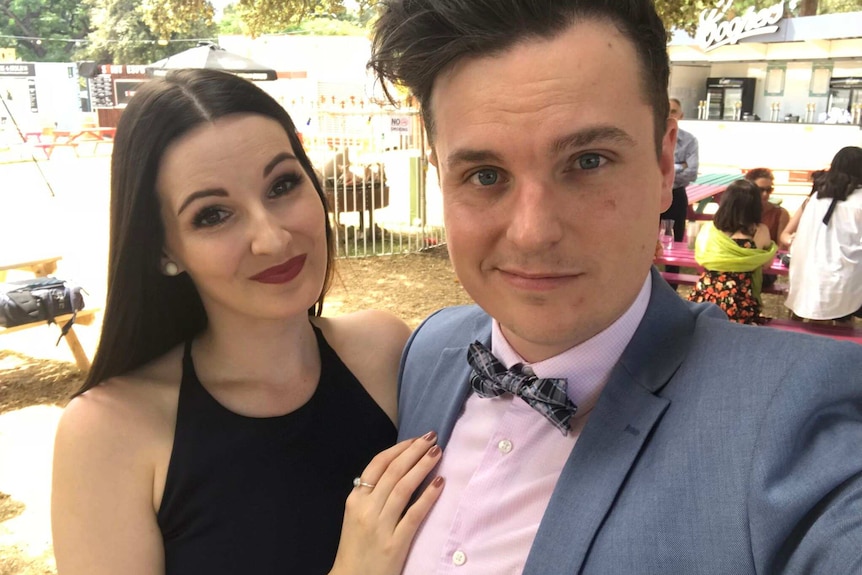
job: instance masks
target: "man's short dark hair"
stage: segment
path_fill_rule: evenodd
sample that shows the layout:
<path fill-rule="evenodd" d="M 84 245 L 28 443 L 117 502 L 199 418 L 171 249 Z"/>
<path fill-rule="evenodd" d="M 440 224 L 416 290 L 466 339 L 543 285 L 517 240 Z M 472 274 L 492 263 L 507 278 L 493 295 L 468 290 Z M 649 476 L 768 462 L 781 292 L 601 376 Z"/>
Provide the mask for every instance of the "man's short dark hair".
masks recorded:
<path fill-rule="evenodd" d="M 633 43 L 640 62 L 642 98 L 653 108 L 656 146 L 658 152 L 665 132 L 669 107 L 667 90 L 669 75 L 666 31 L 655 10 L 652 0 L 384 0 L 381 4 L 381 15 L 375 26 L 369 68 L 373 69 L 385 90 L 387 81 L 407 87 L 418 100 L 432 144 L 435 133 L 434 119 L 430 113 L 431 95 L 434 83 L 441 71 L 462 58 L 490 56 L 501 53 L 525 40 L 554 38 L 577 22 L 590 19 L 611 22 Z"/>

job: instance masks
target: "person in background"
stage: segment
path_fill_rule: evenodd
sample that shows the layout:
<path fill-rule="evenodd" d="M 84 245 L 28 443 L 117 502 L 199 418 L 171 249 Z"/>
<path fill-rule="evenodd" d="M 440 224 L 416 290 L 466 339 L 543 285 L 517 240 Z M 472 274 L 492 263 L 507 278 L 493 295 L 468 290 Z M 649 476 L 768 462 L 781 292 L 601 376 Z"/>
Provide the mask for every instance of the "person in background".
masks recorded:
<path fill-rule="evenodd" d="M 862 345 L 730 322 L 717 305 L 689 303 L 672 291 L 652 266 L 659 215 L 671 204 L 677 124 L 668 114 L 667 34 L 651 0 L 386 0 L 374 28 L 370 65 L 383 85 L 406 86 L 418 101 L 440 181 L 449 252 L 457 277 L 477 305 L 440 309 L 413 332 L 402 358 L 399 399 L 399 434 L 408 437 L 433 427 L 445 449 L 437 472 L 447 484 L 416 536 L 405 567 L 405 575 L 704 573 L 851 573 L 859 563 L 862 518 Z"/>
<path fill-rule="evenodd" d="M 784 246 L 788 249 L 791 247 L 796 234 L 801 217 L 811 197 L 810 195 L 804 199 L 802 203 L 789 220 L 787 225 L 782 232 L 778 244 Z M 814 190 L 812 190 L 812 195 Z"/>
<path fill-rule="evenodd" d="M 774 189 L 774 176 L 771 170 L 764 168 L 755 168 L 745 173 L 745 179 L 755 184 L 761 192 L 762 214 L 761 222 L 769 229 L 770 238 L 777 243 L 779 249 L 788 248 L 789 244 L 781 244 L 781 236 L 790 219 L 789 211 L 771 202 L 770 197 Z M 777 279 L 777 275 L 764 273 L 762 279 L 762 288 L 768 288 L 774 285 Z"/>
<path fill-rule="evenodd" d="M 111 167 L 111 219 L 108 292 L 99 348 L 85 383 L 65 409 L 57 430 L 52 495 L 53 542 L 59 574 L 68 575 L 142 575 L 271 573 L 398 574 L 414 532 L 443 487 L 436 478 L 404 513 L 410 496 L 440 458 L 433 431 L 390 448 L 396 438 L 396 379 L 401 348 L 410 331 L 402 321 L 384 312 L 369 311 L 333 318 L 319 316 L 333 268 L 333 240 L 322 189 L 285 109 L 254 84 L 227 73 L 186 69 L 143 85 L 128 104 L 118 125 Z"/>
<path fill-rule="evenodd" d="M 836 320 L 841 323 L 850 323 L 853 317 L 862 315 L 862 148 L 850 146 L 841 149 L 834 156 L 830 169 L 813 173 L 813 192 L 802 213 L 790 249 L 790 288 L 785 304 L 797 317 L 822 321 Z"/>
<path fill-rule="evenodd" d="M 695 181 L 698 175 L 699 161 L 698 141 L 695 136 L 684 130 L 678 128 L 676 142 L 674 150 L 674 179 L 672 193 L 672 202 L 669 208 L 661 214 L 660 219 L 674 219 L 674 241 L 681 242 L 684 238 L 688 207 L 688 198 L 686 194 L 686 187 Z M 669 98 L 669 117 L 677 121 L 682 120 L 684 116 L 680 100 L 673 98 Z"/>
<path fill-rule="evenodd" d="M 705 268 L 688 297 L 689 301 L 714 303 L 720 307 L 732 321 L 743 323 L 754 323 L 760 316 L 761 309 L 762 267 L 771 263 L 776 251 L 776 245 L 771 241 L 768 229 L 761 221 L 761 191 L 758 186 L 747 180 L 737 180 L 729 185 L 722 195 L 719 207 L 711 222 L 706 222 L 697 237 L 695 245 L 695 260 Z"/>
<path fill-rule="evenodd" d="M 770 197 L 774 190 L 774 176 L 771 170 L 764 168 L 754 168 L 745 174 L 744 178 L 757 186 L 761 194 L 762 216 L 761 222 L 768 228 L 771 240 L 778 243 L 781 235 L 788 223 L 790 218 L 790 214 L 786 209 L 771 202 Z"/>
<path fill-rule="evenodd" d="M 688 198 L 685 188 L 696 180 L 699 167 L 699 161 L 698 140 L 690 133 L 678 128 L 676 142 L 674 150 L 674 180 L 672 192 L 672 202 L 669 208 L 660 215 L 660 219 L 673 219 L 673 226 L 674 242 L 683 242 L 688 211 Z M 684 118 L 680 100 L 675 98 L 669 98 L 669 117 L 677 121 Z M 680 270 L 679 266 L 666 265 L 664 270 L 677 274 Z M 678 285 L 671 283 L 672 288 L 676 289 Z"/>

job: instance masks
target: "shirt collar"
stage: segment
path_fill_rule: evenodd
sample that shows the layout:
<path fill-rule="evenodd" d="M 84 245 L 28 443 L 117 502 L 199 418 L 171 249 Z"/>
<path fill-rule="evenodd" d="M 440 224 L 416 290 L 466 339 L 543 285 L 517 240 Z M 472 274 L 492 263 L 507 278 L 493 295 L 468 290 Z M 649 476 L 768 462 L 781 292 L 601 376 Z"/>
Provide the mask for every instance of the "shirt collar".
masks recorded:
<path fill-rule="evenodd" d="M 648 274 L 636 298 L 629 308 L 606 329 L 587 340 L 553 357 L 531 364 L 525 361 L 511 346 L 502 333 L 499 323 L 495 318 L 492 323 L 491 346 L 494 355 L 508 368 L 518 363 L 528 366 L 539 377 L 546 378 L 550 377 L 567 379 L 567 395 L 578 408 L 579 415 L 586 414 L 595 404 L 614 367 L 633 336 L 645 313 L 650 299 L 652 286 L 651 275 Z"/>

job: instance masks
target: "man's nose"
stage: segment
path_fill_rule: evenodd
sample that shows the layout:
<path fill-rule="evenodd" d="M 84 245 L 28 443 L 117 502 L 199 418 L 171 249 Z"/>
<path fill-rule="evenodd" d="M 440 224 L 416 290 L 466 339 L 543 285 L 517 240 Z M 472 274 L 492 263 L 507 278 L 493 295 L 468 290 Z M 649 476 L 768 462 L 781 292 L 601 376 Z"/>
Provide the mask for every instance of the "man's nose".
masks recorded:
<path fill-rule="evenodd" d="M 559 204 L 558 192 L 554 190 L 552 185 L 542 182 L 523 182 L 514 189 L 514 200 L 510 205 L 509 224 L 507 232 L 507 239 L 525 251 L 541 250 L 558 242 L 562 236 L 562 228 L 561 219 L 565 214 L 561 213 L 562 208 Z"/>

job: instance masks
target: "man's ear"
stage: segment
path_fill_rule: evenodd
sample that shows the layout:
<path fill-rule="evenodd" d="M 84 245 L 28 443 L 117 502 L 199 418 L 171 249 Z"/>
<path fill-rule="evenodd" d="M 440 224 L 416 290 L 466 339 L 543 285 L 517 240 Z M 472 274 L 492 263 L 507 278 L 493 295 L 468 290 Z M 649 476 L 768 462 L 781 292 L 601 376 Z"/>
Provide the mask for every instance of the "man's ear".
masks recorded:
<path fill-rule="evenodd" d="M 661 206 L 662 212 L 668 209 L 672 202 L 672 189 L 675 176 L 674 155 L 677 137 L 678 129 L 677 121 L 669 117 L 666 122 L 666 131 L 662 140 L 661 149 L 659 157 L 659 165 L 662 176 L 662 185 Z"/>

